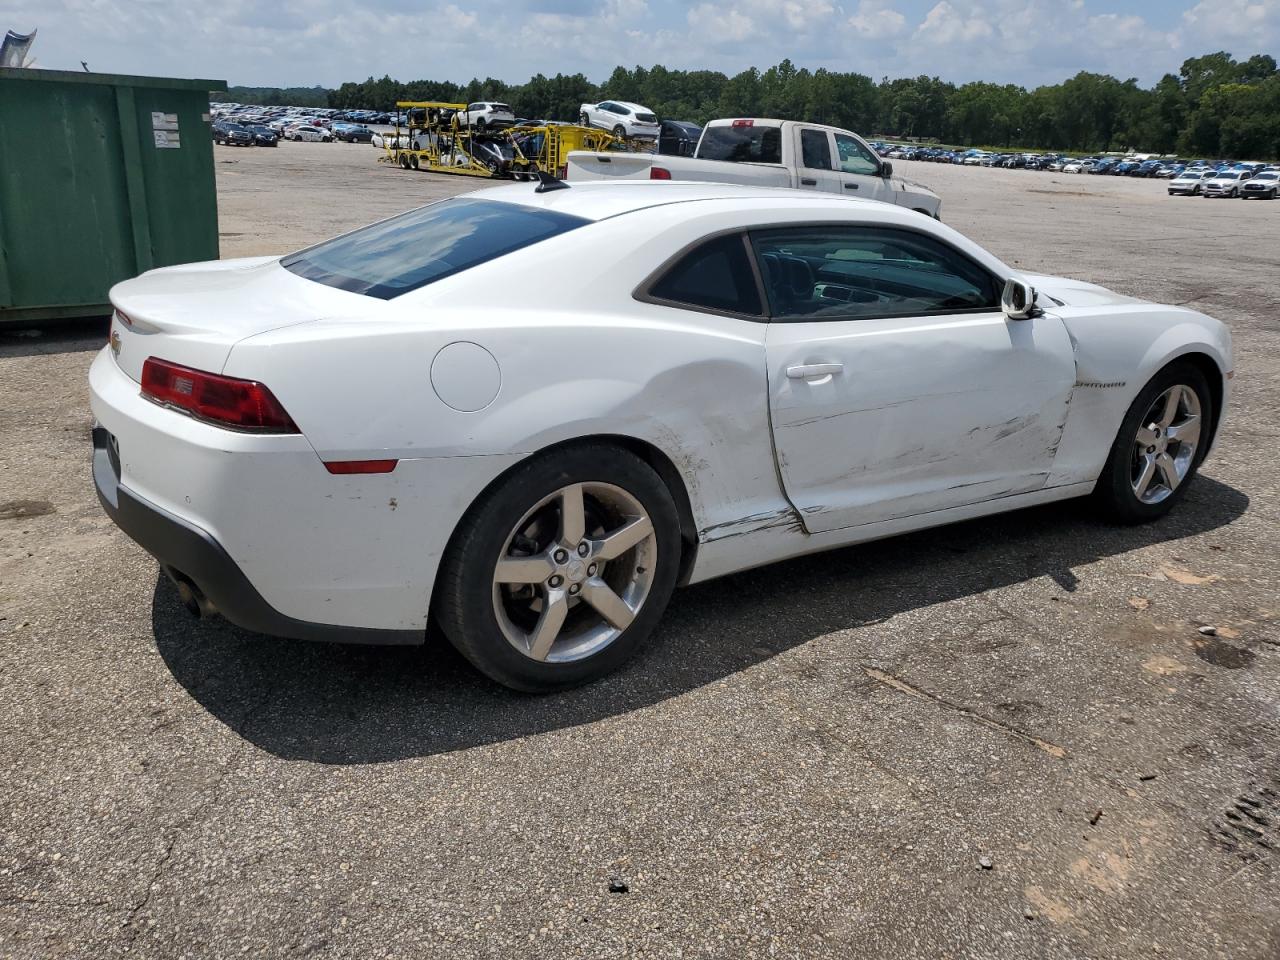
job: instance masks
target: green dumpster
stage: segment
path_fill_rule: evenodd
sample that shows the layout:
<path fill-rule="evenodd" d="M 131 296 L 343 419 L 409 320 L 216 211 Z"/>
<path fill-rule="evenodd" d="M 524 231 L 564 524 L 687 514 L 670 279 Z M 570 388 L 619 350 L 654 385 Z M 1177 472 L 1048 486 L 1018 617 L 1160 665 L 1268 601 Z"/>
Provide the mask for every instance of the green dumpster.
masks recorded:
<path fill-rule="evenodd" d="M 209 121 L 209 91 L 227 89 L 224 81 L 128 76 L 0 67 L 0 326 L 109 313 L 107 293 L 112 284 L 154 267 L 219 257 L 215 185 Z"/>

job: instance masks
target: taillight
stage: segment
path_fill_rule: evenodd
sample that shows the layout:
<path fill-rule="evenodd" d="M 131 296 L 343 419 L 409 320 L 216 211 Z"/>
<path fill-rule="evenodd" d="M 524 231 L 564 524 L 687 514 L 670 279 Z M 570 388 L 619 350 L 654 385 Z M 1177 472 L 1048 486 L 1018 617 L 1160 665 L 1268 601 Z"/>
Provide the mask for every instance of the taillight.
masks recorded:
<path fill-rule="evenodd" d="M 667 169 L 659 166 L 652 166 L 650 169 L 650 180 L 672 180 L 672 173 Z"/>
<path fill-rule="evenodd" d="M 282 433 L 301 433 L 297 426 L 268 388 L 259 382 L 227 377 L 197 370 L 150 356 L 144 363 L 142 374 L 142 395 L 153 401 L 217 425 L 244 431 Z"/>

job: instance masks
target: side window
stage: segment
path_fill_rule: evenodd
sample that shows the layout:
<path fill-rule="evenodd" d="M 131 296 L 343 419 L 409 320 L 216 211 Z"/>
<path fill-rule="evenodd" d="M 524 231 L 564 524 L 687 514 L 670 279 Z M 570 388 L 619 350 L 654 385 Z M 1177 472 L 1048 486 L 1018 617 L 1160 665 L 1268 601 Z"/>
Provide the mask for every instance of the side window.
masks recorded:
<path fill-rule="evenodd" d="M 801 140 L 802 164 L 807 169 L 832 170 L 830 142 L 828 132 L 815 129 L 801 129 Z"/>
<path fill-rule="evenodd" d="M 836 133 L 835 138 L 840 164 L 840 170 L 845 173 L 869 175 L 874 175 L 878 172 L 880 164 L 871 152 L 857 140 L 849 136 Z"/>
<path fill-rule="evenodd" d="M 683 256 L 649 289 L 649 297 L 692 307 L 757 316 L 762 312 L 754 276 L 740 234 L 730 234 L 704 243 Z"/>
<path fill-rule="evenodd" d="M 469 112 L 482 110 L 485 106 L 481 103 L 473 103 L 468 105 L 467 109 Z"/>
<path fill-rule="evenodd" d="M 996 277 L 948 244 L 927 235 L 897 228 L 829 226 L 753 232 L 752 241 L 763 279 L 772 319 L 781 321 L 842 320 L 1000 310 L 1000 284 Z"/>

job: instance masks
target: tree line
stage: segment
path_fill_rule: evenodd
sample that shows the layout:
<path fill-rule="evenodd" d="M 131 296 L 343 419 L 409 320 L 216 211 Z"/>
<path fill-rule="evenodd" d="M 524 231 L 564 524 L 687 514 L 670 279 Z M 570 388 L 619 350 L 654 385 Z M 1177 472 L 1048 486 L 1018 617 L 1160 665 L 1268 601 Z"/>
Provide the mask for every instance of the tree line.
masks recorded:
<path fill-rule="evenodd" d="M 1078 152 L 1131 149 L 1154 153 L 1254 159 L 1280 158 L 1280 74 L 1274 57 L 1260 53 L 1240 62 L 1224 51 L 1185 60 L 1177 74 L 1167 74 L 1150 89 L 1137 82 L 1084 71 L 1057 85 L 1034 88 L 978 82 L 959 85 L 928 76 L 874 81 L 864 74 L 798 68 L 788 59 L 764 71 L 753 68 L 731 77 L 719 72 L 672 70 L 662 66 L 617 68 L 603 84 L 594 84 L 582 74 L 537 75 L 521 85 L 488 78 L 464 84 L 424 80 L 402 83 L 387 76 L 346 83 L 326 94 L 328 107 L 390 110 L 397 100 L 436 100 L 454 102 L 497 100 L 510 104 L 518 117 L 573 120 L 581 103 L 613 98 L 643 103 L 662 117 L 703 123 L 714 116 L 767 116 L 826 123 L 885 138 L 909 138 L 966 146 L 1024 146 Z"/>

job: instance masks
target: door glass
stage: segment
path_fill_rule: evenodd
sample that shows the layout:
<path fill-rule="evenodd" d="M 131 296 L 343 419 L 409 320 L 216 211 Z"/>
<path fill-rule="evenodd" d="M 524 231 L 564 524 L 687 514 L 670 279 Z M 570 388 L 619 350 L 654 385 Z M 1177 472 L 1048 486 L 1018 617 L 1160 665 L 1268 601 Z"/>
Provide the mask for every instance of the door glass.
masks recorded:
<path fill-rule="evenodd" d="M 879 169 L 879 163 L 869 150 L 854 138 L 841 134 L 836 134 L 835 139 L 840 162 L 840 170 L 845 173 L 868 175 L 875 175 Z"/>
<path fill-rule="evenodd" d="M 759 316 L 762 311 L 755 281 L 740 234 L 731 234 L 708 241 L 684 256 L 650 288 L 650 295 L 654 298 L 692 307 Z"/>
<path fill-rule="evenodd" d="M 925 234 L 891 228 L 830 226 L 767 231 L 752 234 L 752 243 L 761 269 L 772 319 L 781 321 L 840 320 L 999 310 L 1000 284 L 996 277 L 949 245 Z"/>
<path fill-rule="evenodd" d="M 801 134 L 802 160 L 803 166 L 810 169 L 827 170 L 832 170 L 829 136 L 826 131 L 811 129 L 802 129 Z"/>

